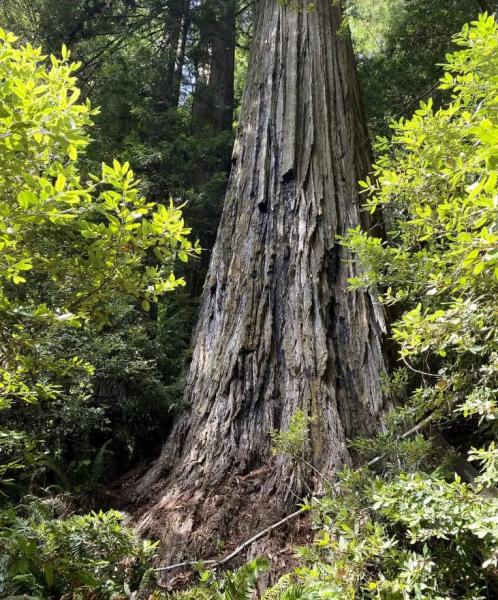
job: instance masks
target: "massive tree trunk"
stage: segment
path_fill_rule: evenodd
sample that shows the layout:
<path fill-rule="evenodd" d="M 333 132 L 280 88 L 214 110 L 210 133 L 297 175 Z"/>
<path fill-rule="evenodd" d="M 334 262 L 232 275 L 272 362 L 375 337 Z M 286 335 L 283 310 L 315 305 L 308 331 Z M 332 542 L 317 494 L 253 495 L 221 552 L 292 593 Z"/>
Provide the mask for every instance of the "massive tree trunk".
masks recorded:
<path fill-rule="evenodd" d="M 385 370 L 382 343 L 385 329 L 383 313 L 369 294 L 347 292 L 347 281 L 356 271 L 336 237 L 362 222 L 357 184 L 369 168 L 370 154 L 350 40 L 341 28 L 340 8 L 329 0 L 315 0 L 313 10 L 297 9 L 294 2 L 284 6 L 280 0 L 260 0 L 241 124 L 233 156 L 233 169 L 219 231 L 203 296 L 185 401 L 191 408 L 177 426 L 157 463 L 138 485 L 138 495 L 147 506 L 138 517 L 141 529 L 164 539 L 165 559 L 182 547 L 208 554 L 213 532 L 226 541 L 249 532 L 282 511 L 309 488 L 320 484 L 311 471 L 303 473 L 285 458 L 272 456 L 270 430 L 286 430 L 298 408 L 313 417 L 306 459 L 329 478 L 352 461 L 347 440 L 379 428 L 385 406 L 379 378 Z"/>
<path fill-rule="evenodd" d="M 210 125 L 216 132 L 231 129 L 232 125 L 234 105 L 234 78 L 236 31 L 236 0 L 204 0 L 202 5 L 199 20 L 200 35 L 197 62 L 197 79 L 193 105 L 193 116 L 196 123 L 202 125 Z"/>

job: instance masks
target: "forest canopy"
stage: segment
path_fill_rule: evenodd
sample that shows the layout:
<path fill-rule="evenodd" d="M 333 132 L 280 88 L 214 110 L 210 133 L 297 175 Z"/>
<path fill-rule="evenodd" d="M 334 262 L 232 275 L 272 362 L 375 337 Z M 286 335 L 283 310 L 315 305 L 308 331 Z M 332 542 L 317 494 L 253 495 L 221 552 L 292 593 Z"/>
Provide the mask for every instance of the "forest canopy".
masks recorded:
<path fill-rule="evenodd" d="M 498 598 L 497 296 L 498 288 L 498 28 L 492 3 L 449 0 L 328 2 L 143 0 L 3 1 L 0 13 L 0 597 L 15 598 L 246 600 Z"/>

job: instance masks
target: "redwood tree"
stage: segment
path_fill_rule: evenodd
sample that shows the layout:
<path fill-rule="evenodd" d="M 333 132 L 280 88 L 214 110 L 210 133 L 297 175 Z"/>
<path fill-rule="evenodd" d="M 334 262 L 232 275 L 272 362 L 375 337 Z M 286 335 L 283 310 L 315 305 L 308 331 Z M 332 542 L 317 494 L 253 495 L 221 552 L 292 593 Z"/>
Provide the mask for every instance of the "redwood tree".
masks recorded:
<path fill-rule="evenodd" d="M 346 442 L 359 434 L 367 434 L 380 426 L 385 405 L 379 379 L 385 368 L 382 345 L 385 328 L 383 313 L 369 294 L 348 292 L 348 280 L 356 271 L 336 237 L 363 221 L 357 184 L 369 168 L 370 154 L 350 39 L 342 29 L 340 8 L 329 0 L 283 4 L 280 0 L 259 0 L 250 69 L 223 215 L 204 291 L 185 399 L 190 408 L 180 420 L 156 465 L 139 481 L 138 494 L 144 507 L 139 515 L 140 528 L 165 540 L 165 554 L 176 555 L 181 547 L 206 553 L 214 532 L 224 540 L 247 534 L 284 511 L 293 500 L 320 483 L 312 470 L 295 469 L 289 459 L 272 456 L 270 430 L 286 430 L 297 409 L 312 417 L 306 460 L 328 477 L 353 461 Z"/>
<path fill-rule="evenodd" d="M 193 113 L 194 121 L 201 125 L 210 125 L 217 132 L 231 129 L 232 125 L 234 106 L 234 77 L 236 34 L 236 0 L 204 0 L 200 7 L 199 22 L 199 42 L 197 50 L 197 76 L 196 87 L 193 102 Z"/>
<path fill-rule="evenodd" d="M 164 24 L 162 37 L 159 42 L 159 61 L 161 65 L 159 82 L 155 92 L 158 101 L 163 103 L 165 107 L 176 108 L 179 102 L 187 39 L 190 22 L 190 0 L 169 0 L 167 10 L 163 16 Z"/>
<path fill-rule="evenodd" d="M 495 12 L 496 8 L 496 0 L 477 0 L 480 8 L 483 12 L 488 12 L 486 13 L 491 14 Z"/>

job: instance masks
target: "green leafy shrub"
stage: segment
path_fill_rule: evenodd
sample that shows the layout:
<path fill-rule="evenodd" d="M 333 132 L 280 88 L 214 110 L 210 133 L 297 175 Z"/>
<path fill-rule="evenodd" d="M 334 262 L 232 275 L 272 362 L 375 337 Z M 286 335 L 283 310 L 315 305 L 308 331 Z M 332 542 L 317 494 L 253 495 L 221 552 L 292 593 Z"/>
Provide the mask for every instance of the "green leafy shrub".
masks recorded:
<path fill-rule="evenodd" d="M 101 349 L 100 361 L 118 351 L 116 339 L 102 335 L 113 328 L 113 319 L 133 310 L 137 314 L 147 313 L 167 293 L 185 285 L 184 279 L 174 275 L 175 266 L 199 252 L 198 245 L 191 243 L 181 210 L 170 201 L 167 205 L 149 202 L 138 192 L 138 184 L 128 163 L 103 164 L 98 175 L 84 174 L 78 162 L 91 141 L 87 131 L 96 113 L 87 102 L 81 104 L 74 74 L 79 65 L 69 63 L 69 53 L 64 46 L 61 59 L 43 57 L 40 49 L 18 44 L 14 35 L 0 29 L 0 339 L 0 474 L 2 481 L 0 520 L 0 595 L 44 598 L 77 597 L 130 597 L 140 586 L 142 577 L 151 578 L 150 564 L 155 545 L 138 541 L 132 531 L 123 526 L 120 513 L 67 514 L 56 498 L 17 503 L 27 489 L 35 493 L 38 474 L 50 470 L 62 486 L 71 485 L 77 468 L 68 473 L 68 459 L 61 467 L 56 463 L 81 430 L 106 432 L 106 408 L 87 402 L 93 391 L 96 353 L 90 350 L 108 339 L 108 350 Z M 104 440 L 92 461 L 92 476 L 101 471 L 109 444 Z M 135 367 L 150 372 L 150 367 L 135 355 Z M 74 445 L 80 451 L 85 443 L 80 440 Z"/>
<path fill-rule="evenodd" d="M 144 580 L 151 577 L 150 565 L 157 546 L 146 541 L 139 541 L 133 532 L 122 525 L 123 515 L 115 511 L 94 513 L 87 515 L 63 516 L 67 506 L 59 499 L 53 498 L 48 500 L 33 499 L 29 504 L 20 507 L 15 511 L 5 512 L 1 514 L 0 540 L 3 550 L 0 560 L 0 593 L 4 597 L 27 595 L 39 598 L 58 598 L 70 592 L 73 598 L 89 597 L 91 591 L 103 598 L 126 597 L 138 589 Z"/>
<path fill-rule="evenodd" d="M 69 52 L 64 47 L 62 61 L 52 56 L 48 67 L 40 49 L 17 45 L 15 36 L 0 29 L 0 334 L 2 338 L 2 357 L 0 365 L 0 406 L 4 431 L 8 430 L 12 420 L 17 422 L 30 421 L 28 404 L 39 405 L 69 396 L 86 397 L 89 390 L 75 388 L 94 374 L 90 353 L 83 357 L 56 351 L 57 342 L 79 330 L 94 336 L 111 321 L 117 302 L 139 305 L 146 311 L 166 293 L 186 284 L 173 270 L 178 260 L 185 261 L 200 249 L 190 243 L 181 211 L 170 202 L 168 206 L 149 202 L 139 194 L 136 179 L 128 164 L 102 165 L 100 174 L 86 176 L 80 172 L 77 160 L 91 142 L 87 130 L 96 111 L 91 109 L 89 102 L 80 105 L 74 74 L 79 65 L 69 63 Z M 28 426 L 23 449 L 22 435 L 17 446 L 4 447 L 1 470 L 13 467 L 25 461 L 33 436 Z"/>
<path fill-rule="evenodd" d="M 175 409 L 181 405 L 181 373 L 190 344 L 190 337 L 179 322 L 195 312 L 191 304 L 181 307 L 186 294 L 176 292 L 161 300 L 153 315 L 145 312 L 125 298 L 118 298 L 110 303 L 110 322 L 97 331 L 90 328 L 69 328 L 63 331 L 51 329 L 37 338 L 38 346 L 48 355 L 61 358 L 76 355 L 92 362 L 92 372 L 73 373 L 63 381 L 64 391 L 52 399 L 39 400 L 35 405 L 19 405 L 15 411 L 4 411 L 4 427 L 21 429 L 32 442 L 36 442 L 37 455 L 49 456 L 67 475 L 63 483 L 55 472 L 40 465 L 33 481 L 33 468 L 30 469 L 30 485 L 36 484 L 43 488 L 52 483 L 67 486 L 72 492 L 91 491 L 122 475 L 139 461 L 156 453 L 171 425 Z"/>
<path fill-rule="evenodd" d="M 268 570 L 269 564 L 265 559 L 259 558 L 246 564 L 236 571 L 228 571 L 217 578 L 212 571 L 200 571 L 200 585 L 190 590 L 167 596 L 172 600 L 252 600 L 256 591 L 259 577 Z"/>
<path fill-rule="evenodd" d="M 354 287 L 374 285 L 380 287 L 382 303 L 396 305 L 402 314 L 393 327 L 393 337 L 399 346 L 401 360 L 421 384 L 404 410 L 412 409 L 412 420 L 417 420 L 432 412 L 436 419 L 455 423 L 467 417 L 476 442 L 481 444 L 481 452 L 473 453 L 472 458 L 480 456 L 485 467 L 493 468 L 495 453 L 497 397 L 498 314 L 496 310 L 496 294 L 498 290 L 498 233 L 497 229 L 498 131 L 496 100 L 498 89 L 498 26 L 492 17 L 483 16 L 454 38 L 462 49 L 448 56 L 441 88 L 452 91 L 452 99 L 447 106 L 434 112 L 431 102 L 422 105 L 413 118 L 395 123 L 393 139 L 379 141 L 386 152 L 375 165 L 374 178 L 363 185 L 370 196 L 367 204 L 372 212 L 381 207 L 388 216 L 389 231 L 384 241 L 358 229 L 350 233 L 346 243 L 357 253 L 364 268 L 363 274 L 351 282 Z M 483 454 L 482 446 L 490 444 Z"/>
<path fill-rule="evenodd" d="M 467 22 L 477 16 L 480 2 L 464 0 L 440 0 L 436 2 L 429 0 L 345 0 L 344 5 L 348 24 L 351 30 L 357 56 L 359 77 L 370 129 L 374 134 L 385 133 L 391 120 L 410 115 L 417 106 L 419 101 L 433 95 L 437 104 L 441 104 L 443 95 L 436 87 L 441 74 L 441 63 L 447 53 L 454 50 L 450 37 Z"/>

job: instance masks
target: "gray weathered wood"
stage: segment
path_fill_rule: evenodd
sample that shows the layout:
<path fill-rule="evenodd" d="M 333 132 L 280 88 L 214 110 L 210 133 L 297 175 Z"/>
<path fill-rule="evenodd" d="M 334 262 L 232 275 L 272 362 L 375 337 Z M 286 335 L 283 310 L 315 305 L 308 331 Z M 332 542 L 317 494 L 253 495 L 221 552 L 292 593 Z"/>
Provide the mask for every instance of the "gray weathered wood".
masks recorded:
<path fill-rule="evenodd" d="M 260 0 L 243 113 L 233 156 L 233 169 L 203 297 L 185 400 L 192 407 L 179 422 L 155 467 L 141 480 L 137 494 L 148 505 L 142 512 L 138 526 L 166 541 L 165 557 L 174 556 L 181 545 L 200 547 L 210 534 L 232 536 L 236 530 L 255 531 L 267 512 L 275 514 L 303 492 L 303 476 L 317 489 L 321 482 L 310 473 L 295 470 L 287 459 L 272 457 L 270 429 L 285 430 L 298 408 L 313 417 L 306 460 L 329 478 L 352 461 L 347 445 L 348 438 L 372 432 L 380 426 L 385 405 L 379 378 L 386 368 L 382 348 L 385 327 L 383 313 L 369 294 L 347 292 L 347 281 L 356 271 L 336 237 L 363 221 L 357 184 L 369 168 L 370 155 L 350 39 L 342 30 L 340 9 L 329 0 L 315 0 L 313 11 L 283 5 L 277 0 Z"/>

